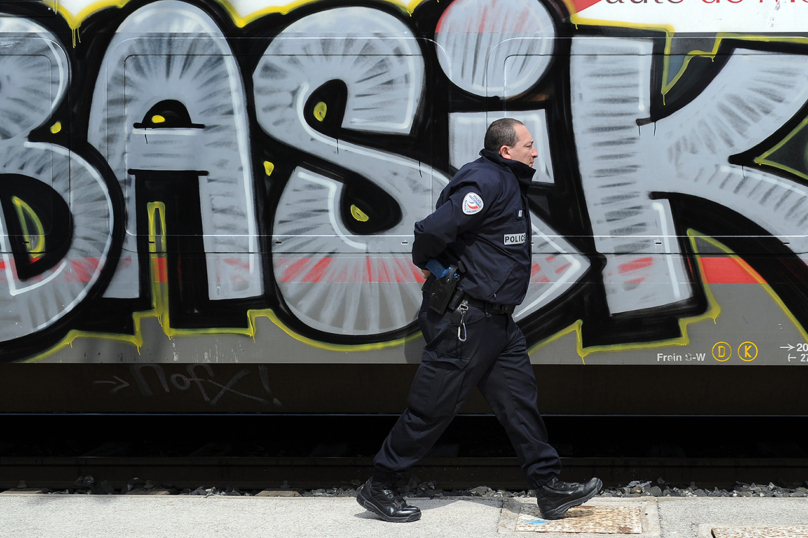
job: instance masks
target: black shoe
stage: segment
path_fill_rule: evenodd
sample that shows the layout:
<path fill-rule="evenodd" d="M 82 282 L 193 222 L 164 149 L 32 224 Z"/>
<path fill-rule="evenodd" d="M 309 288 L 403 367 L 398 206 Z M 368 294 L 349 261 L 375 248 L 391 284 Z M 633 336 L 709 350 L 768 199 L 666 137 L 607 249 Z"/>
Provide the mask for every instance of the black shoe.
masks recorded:
<path fill-rule="evenodd" d="M 597 478 L 592 478 L 585 484 L 563 482 L 554 477 L 536 491 L 538 506 L 543 518 L 549 520 L 561 519 L 570 508 L 583 504 L 599 492 L 602 488 L 602 481 Z"/>
<path fill-rule="evenodd" d="M 376 514 L 388 522 L 411 522 L 419 520 L 421 516 L 420 510 L 416 507 L 408 505 L 398 492 L 394 486 L 386 485 L 375 485 L 370 478 L 365 484 L 358 489 L 357 502 L 366 509 Z"/>

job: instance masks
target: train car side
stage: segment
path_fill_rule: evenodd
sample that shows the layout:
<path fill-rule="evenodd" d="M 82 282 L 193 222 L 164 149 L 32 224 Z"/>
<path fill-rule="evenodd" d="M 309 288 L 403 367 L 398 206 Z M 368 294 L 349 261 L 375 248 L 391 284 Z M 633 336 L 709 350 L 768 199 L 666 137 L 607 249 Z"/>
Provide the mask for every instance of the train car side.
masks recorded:
<path fill-rule="evenodd" d="M 431 212 L 438 194 L 458 168 L 477 156 L 487 124 L 498 117 L 517 117 L 531 130 L 539 152 L 531 193 L 533 268 L 527 297 L 514 314 L 528 340 L 538 377 L 580 389 L 542 395 L 551 413 L 805 414 L 808 410 L 799 395 L 808 362 L 807 234 L 808 208 L 808 40 L 799 24 L 800 3 L 692 2 L 485 0 L 292 3 L 159 0 L 76 2 L 21 2 L 0 6 L 0 357 L 1 411 L 140 412 L 397 412 L 420 356 L 422 341 L 415 319 L 424 278 L 410 260 L 413 224 Z M 702 405 L 662 402 L 649 408 L 614 396 L 614 387 L 629 382 L 673 392 L 686 385 L 703 394 Z M 769 405 L 726 403 L 738 386 L 763 387 L 778 394 Z M 465 411 L 486 411 L 484 402 L 473 399 Z"/>

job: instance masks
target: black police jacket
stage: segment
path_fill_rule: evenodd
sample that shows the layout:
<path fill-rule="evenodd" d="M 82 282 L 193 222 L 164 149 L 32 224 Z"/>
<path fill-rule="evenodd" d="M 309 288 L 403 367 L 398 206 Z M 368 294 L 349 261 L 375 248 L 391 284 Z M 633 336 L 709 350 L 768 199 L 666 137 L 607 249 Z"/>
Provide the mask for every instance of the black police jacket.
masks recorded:
<path fill-rule="evenodd" d="M 534 174 L 533 168 L 518 161 L 505 159 L 493 152 L 483 149 L 480 158 L 462 167 L 443 190 L 436 205 L 436 211 L 423 220 L 416 222 L 413 249 L 413 263 L 422 269 L 430 259 L 435 258 L 446 268 L 461 259 L 466 269 L 459 284 L 460 288 L 476 299 L 504 305 L 520 304 L 526 295 L 531 271 L 531 226 L 527 200 L 527 191 Z"/>

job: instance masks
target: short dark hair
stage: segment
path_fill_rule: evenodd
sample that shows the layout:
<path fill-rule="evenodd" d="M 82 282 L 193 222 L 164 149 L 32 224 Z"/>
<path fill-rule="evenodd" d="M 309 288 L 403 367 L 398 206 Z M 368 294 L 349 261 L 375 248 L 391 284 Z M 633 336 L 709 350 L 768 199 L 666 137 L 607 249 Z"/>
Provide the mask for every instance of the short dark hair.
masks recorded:
<path fill-rule="evenodd" d="M 484 140 L 484 148 L 497 154 L 503 145 L 512 147 L 519 141 L 514 127 L 517 125 L 524 125 L 522 122 L 513 118 L 502 118 L 491 123 L 487 130 Z"/>

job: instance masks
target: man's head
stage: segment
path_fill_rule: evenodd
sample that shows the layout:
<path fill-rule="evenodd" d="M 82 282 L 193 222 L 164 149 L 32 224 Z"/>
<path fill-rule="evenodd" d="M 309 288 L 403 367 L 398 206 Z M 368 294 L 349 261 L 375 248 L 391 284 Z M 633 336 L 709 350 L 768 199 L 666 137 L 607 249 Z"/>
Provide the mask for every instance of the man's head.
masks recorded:
<path fill-rule="evenodd" d="M 503 158 L 519 161 L 529 166 L 533 166 L 534 159 L 539 155 L 533 145 L 533 140 L 528 130 L 522 122 L 512 118 L 504 118 L 492 122 L 485 135 L 484 144 L 485 149 L 497 153 Z"/>

